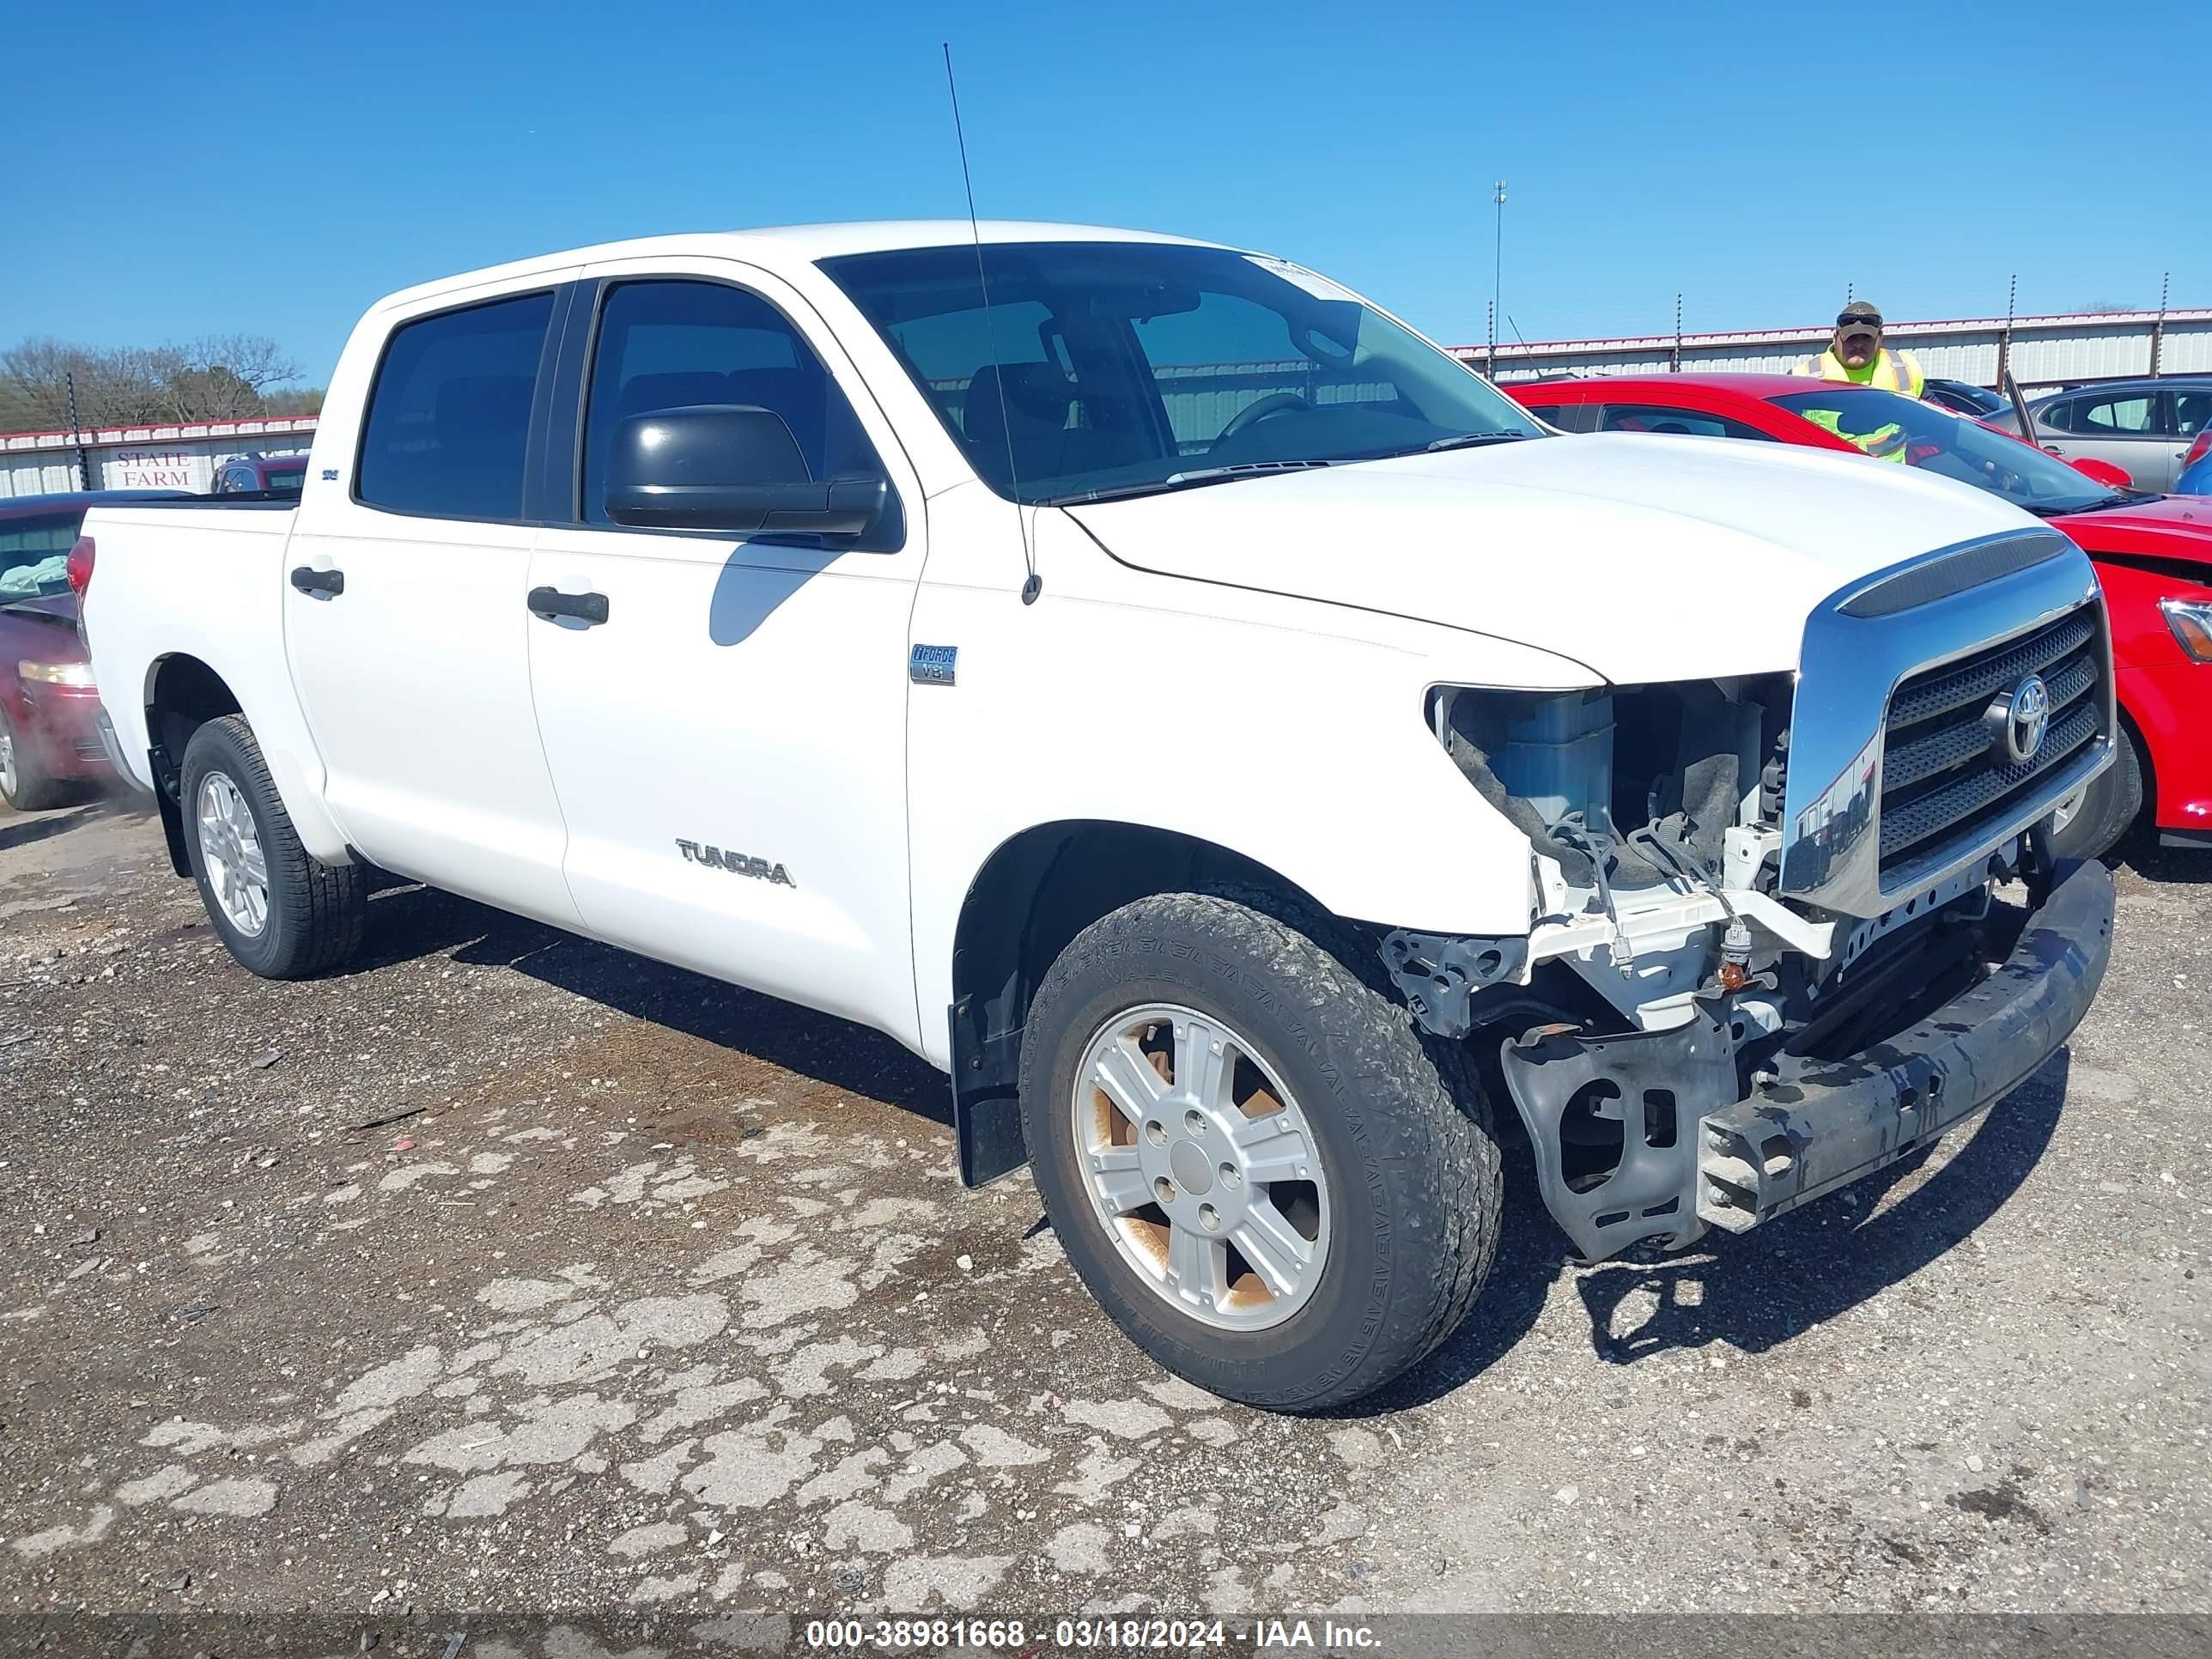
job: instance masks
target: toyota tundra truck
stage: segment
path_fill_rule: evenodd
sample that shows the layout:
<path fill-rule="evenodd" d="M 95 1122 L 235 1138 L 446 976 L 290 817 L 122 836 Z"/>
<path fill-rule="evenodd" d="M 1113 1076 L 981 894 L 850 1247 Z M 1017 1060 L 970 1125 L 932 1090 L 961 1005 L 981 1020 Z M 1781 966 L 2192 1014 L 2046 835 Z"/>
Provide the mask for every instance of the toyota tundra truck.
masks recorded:
<path fill-rule="evenodd" d="M 1027 1166 L 1065 1255 L 1116 1324 L 1163 1366 L 1224 1396 L 1285 1411 L 1333 1407 L 1376 1389 L 1444 1340 L 1478 1299 L 1501 1229 L 1500 1116 L 1526 1130 L 1542 1201 L 1580 1261 L 1747 1231 L 1896 1160 L 2007 1094 L 2067 1041 L 2106 970 L 2114 899 L 2106 871 L 2049 854 L 2051 813 L 2108 764 L 2116 731 L 2108 626 L 2087 560 L 2057 532 L 1978 490 L 1922 472 L 1803 449 L 1553 432 L 1403 323 L 1310 269 L 1261 252 L 1115 229 L 963 221 L 672 236 L 546 256 L 404 290 L 366 314 L 336 368 L 299 501 L 95 507 L 74 561 L 115 765 L 155 796 L 173 860 L 239 964 L 271 978 L 335 972 L 362 940 L 374 868 L 883 1030 L 950 1075 L 961 1178 L 973 1187 Z"/>

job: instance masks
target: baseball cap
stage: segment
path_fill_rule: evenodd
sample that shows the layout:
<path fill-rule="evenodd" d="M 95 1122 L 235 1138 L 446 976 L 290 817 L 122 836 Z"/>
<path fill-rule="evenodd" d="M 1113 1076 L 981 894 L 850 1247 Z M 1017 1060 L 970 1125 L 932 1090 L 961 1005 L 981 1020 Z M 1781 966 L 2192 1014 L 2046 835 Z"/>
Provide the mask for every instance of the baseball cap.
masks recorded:
<path fill-rule="evenodd" d="M 1855 329 L 1862 327 L 1879 331 L 1883 326 L 1883 318 L 1877 307 L 1865 301 L 1854 301 L 1842 309 L 1835 321 L 1838 329 Z"/>

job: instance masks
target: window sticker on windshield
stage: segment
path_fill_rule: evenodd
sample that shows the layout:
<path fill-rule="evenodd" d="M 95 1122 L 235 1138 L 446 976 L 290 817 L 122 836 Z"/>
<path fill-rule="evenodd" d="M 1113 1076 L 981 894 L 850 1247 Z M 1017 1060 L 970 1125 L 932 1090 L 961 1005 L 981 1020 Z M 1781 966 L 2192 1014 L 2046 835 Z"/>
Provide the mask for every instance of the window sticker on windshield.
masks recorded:
<path fill-rule="evenodd" d="M 1287 261 L 1257 254 L 1246 254 L 1249 262 L 1291 283 L 1316 298 L 1325 301 L 1358 303 L 1355 295 L 1322 276 Z"/>

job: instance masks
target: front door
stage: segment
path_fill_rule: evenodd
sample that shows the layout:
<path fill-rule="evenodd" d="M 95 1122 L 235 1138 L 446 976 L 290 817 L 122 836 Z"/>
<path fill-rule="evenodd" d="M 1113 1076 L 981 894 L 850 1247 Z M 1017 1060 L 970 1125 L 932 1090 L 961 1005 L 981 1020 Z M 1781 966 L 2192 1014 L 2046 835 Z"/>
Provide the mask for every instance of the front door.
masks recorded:
<path fill-rule="evenodd" d="M 587 270 L 598 297 L 569 525 L 540 529 L 530 580 L 546 608 L 527 630 L 538 724 L 568 826 L 567 879 L 589 931 L 665 959 L 890 1030 L 910 1044 L 918 1039 L 908 905 L 904 742 L 910 610 L 924 553 L 920 489 L 880 413 L 805 301 L 759 270 L 704 258 L 681 274 L 626 261 Z M 631 415 L 700 404 L 755 404 L 783 417 L 817 478 L 864 474 L 888 478 L 897 508 L 879 532 L 854 546 L 617 527 L 604 511 L 604 465 L 615 426 Z"/>
<path fill-rule="evenodd" d="M 347 477 L 309 480 L 284 560 L 286 652 L 326 774 L 326 800 L 349 839 L 370 862 L 512 910 L 566 926 L 577 921 L 561 869 L 564 836 L 550 774 L 538 742 L 529 686 L 527 588 L 533 530 L 523 519 L 524 477 L 534 400 L 544 375 L 564 272 L 518 291 L 398 324 L 367 392 L 361 447 Z"/>

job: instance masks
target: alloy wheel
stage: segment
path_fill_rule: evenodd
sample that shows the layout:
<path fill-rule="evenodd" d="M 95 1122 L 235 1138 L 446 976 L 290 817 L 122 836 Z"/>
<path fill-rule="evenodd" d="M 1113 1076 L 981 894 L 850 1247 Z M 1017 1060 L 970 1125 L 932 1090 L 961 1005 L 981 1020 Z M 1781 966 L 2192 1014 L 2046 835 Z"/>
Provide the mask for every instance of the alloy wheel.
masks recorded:
<path fill-rule="evenodd" d="M 1300 1105 L 1248 1042 L 1224 1021 L 1187 1006 L 1153 1004 L 1116 1015 L 1095 1034 L 1082 1054 L 1070 1100 L 1075 1146 L 1093 1212 L 1122 1256 L 1154 1292 L 1187 1316 L 1217 1328 L 1255 1331 L 1280 1324 L 1310 1300 L 1327 1268 L 1331 1243 L 1328 1185 L 1316 1138 Z"/>
<path fill-rule="evenodd" d="M 220 771 L 210 771 L 202 779 L 195 802 L 202 862 L 210 890 L 227 921 L 244 937 L 259 937 L 268 923 L 270 893 L 266 860 L 249 805 L 234 781 Z"/>

